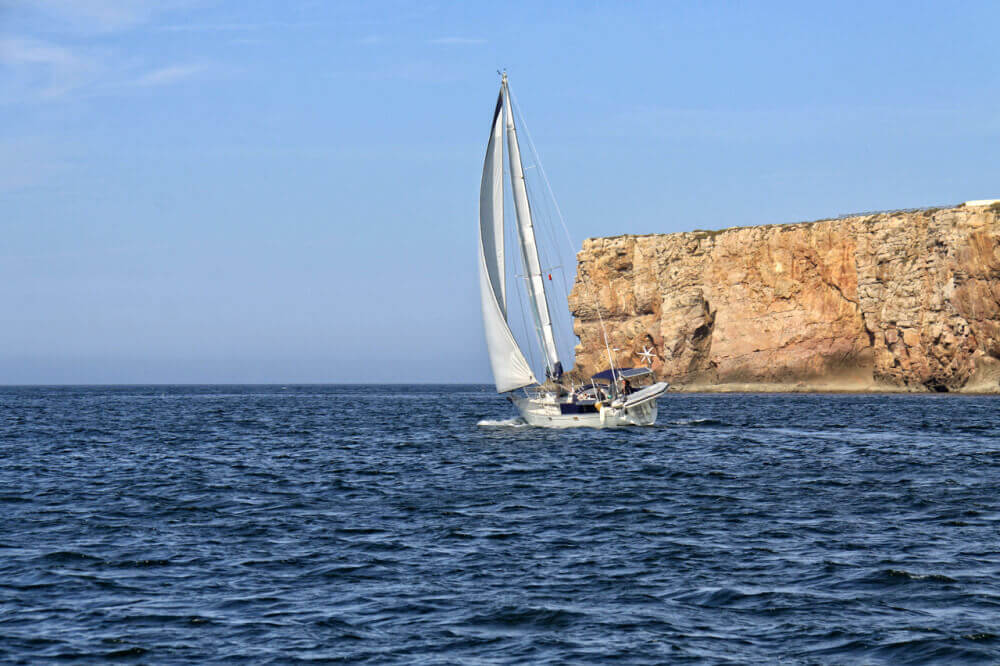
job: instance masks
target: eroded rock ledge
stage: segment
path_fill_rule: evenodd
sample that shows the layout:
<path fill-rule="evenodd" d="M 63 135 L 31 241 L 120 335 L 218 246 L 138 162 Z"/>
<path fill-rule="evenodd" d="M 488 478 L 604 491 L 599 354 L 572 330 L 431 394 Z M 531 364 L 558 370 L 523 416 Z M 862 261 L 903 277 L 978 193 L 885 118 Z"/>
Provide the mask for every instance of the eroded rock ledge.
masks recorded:
<path fill-rule="evenodd" d="M 620 365 L 640 365 L 643 348 L 652 349 L 654 373 L 682 390 L 795 390 L 1000 392 L 1000 203 L 908 212 L 884 213 L 815 222 L 669 234 L 588 239 L 578 257 L 578 276 L 570 298 L 578 341 L 575 374 L 583 377 L 607 367 L 602 322 Z"/>

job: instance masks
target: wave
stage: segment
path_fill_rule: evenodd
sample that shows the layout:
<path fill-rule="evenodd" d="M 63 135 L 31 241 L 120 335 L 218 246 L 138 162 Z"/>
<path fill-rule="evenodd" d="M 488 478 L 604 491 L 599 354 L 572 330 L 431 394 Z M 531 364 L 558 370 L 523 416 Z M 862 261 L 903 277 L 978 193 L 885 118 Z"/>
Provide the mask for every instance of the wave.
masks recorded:
<path fill-rule="evenodd" d="M 702 419 L 675 420 L 670 422 L 672 425 L 693 426 L 724 426 L 729 424 L 719 420 L 707 418 Z"/>
<path fill-rule="evenodd" d="M 539 607 L 520 607 L 508 605 L 495 609 L 488 613 L 475 615 L 468 619 L 464 624 L 497 627 L 533 627 L 542 629 L 565 628 L 586 617 L 584 613 L 559 608 Z"/>
<path fill-rule="evenodd" d="M 950 577 L 943 574 L 923 574 L 910 572 L 903 570 L 889 568 L 881 572 L 882 575 L 891 579 L 920 580 L 925 580 L 937 582 L 952 583 L 957 583 L 956 579 Z"/>
<path fill-rule="evenodd" d="M 478 426 L 489 427 L 524 427 L 528 425 L 524 419 L 520 417 L 514 417 L 512 418 L 499 420 L 489 419 L 480 420 L 477 424 Z"/>

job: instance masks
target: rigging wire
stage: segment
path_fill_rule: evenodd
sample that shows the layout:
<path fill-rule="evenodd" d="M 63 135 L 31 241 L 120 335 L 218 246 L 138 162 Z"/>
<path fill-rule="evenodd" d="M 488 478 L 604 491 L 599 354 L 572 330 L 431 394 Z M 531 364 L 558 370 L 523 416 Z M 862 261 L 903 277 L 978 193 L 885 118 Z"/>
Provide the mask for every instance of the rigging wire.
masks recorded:
<path fill-rule="evenodd" d="M 570 248 L 574 247 L 569 231 L 544 169 L 537 157 L 537 153 L 524 115 L 515 97 L 508 86 L 507 91 L 513 107 L 520 118 L 529 147 L 535 157 L 539 172 L 552 200 Z M 606 328 L 597 295 L 593 291 L 591 282 L 591 289 L 593 297 L 595 310 L 598 316 L 609 362 L 614 377 L 615 365 L 611 351 Z"/>
<path fill-rule="evenodd" d="M 543 244 L 540 248 L 545 256 L 545 260 L 548 267 L 547 273 L 555 272 L 559 273 L 562 284 L 564 300 L 568 302 L 569 289 L 564 268 L 568 263 L 568 257 L 564 257 L 560 250 L 562 245 L 556 236 L 554 218 L 549 201 L 550 197 L 542 196 L 536 191 L 534 182 L 526 180 L 526 186 L 533 201 L 540 201 L 539 214 L 540 226 L 544 231 L 548 245 Z M 536 152 L 529 146 L 529 151 L 536 166 L 540 165 L 540 159 Z M 560 330 L 561 342 L 565 343 L 568 339 L 566 330 Z M 560 318 L 558 322 L 558 328 L 563 329 L 565 322 Z"/>
<path fill-rule="evenodd" d="M 552 321 L 548 295 L 544 286 L 544 275 L 541 269 L 541 258 L 538 254 L 535 231 L 533 226 L 529 229 L 521 228 L 523 223 L 532 225 L 530 202 L 527 191 L 527 180 L 524 176 L 522 159 L 518 156 L 517 163 L 519 174 L 518 186 L 524 190 L 527 217 L 523 220 L 517 218 L 519 230 L 530 234 L 530 249 L 525 242 L 519 242 L 526 286 L 532 301 L 532 312 L 539 343 L 545 362 L 545 376 L 549 377 L 555 368 L 554 361 L 558 360 L 558 346 L 552 349 L 556 359 L 550 357 L 547 339 L 551 338 L 555 346 L 555 328 Z M 509 95 L 505 100 L 508 113 L 505 116 L 505 125 L 509 126 L 507 136 L 508 144 L 517 145 L 515 114 L 509 103 Z M 514 160 L 512 154 L 508 150 L 507 158 L 511 171 L 509 172 L 513 195 L 513 173 Z M 545 326 L 542 319 L 543 310 L 545 315 Z M 509 92 L 505 84 L 503 92 Z M 542 293 L 535 290 L 536 285 Z M 535 285 L 536 280 L 542 284 Z M 515 197 L 515 205 L 519 199 Z"/>
<path fill-rule="evenodd" d="M 527 125 L 526 119 L 515 97 L 508 87 L 508 92 L 513 106 L 521 120 L 521 123 L 528 141 L 529 148 L 535 157 L 539 172 L 548 191 L 550 197 L 553 203 L 566 238 L 567 243 L 571 251 L 575 248 L 571 235 L 566 224 L 557 200 L 556 200 L 546 173 L 541 163 L 537 158 L 537 154 L 532 137 Z"/>
<path fill-rule="evenodd" d="M 520 277 L 516 266 L 521 265 L 521 273 L 526 274 L 522 251 L 514 252 L 518 258 L 516 263 L 505 259 L 505 265 L 512 274 L 508 276 L 507 284 L 515 286 L 518 305 L 520 311 L 522 327 L 525 341 L 532 339 L 528 331 L 529 317 L 525 308 L 526 295 L 524 282 Z M 517 224 L 508 224 L 506 219 L 508 212 L 512 207 L 507 205 L 507 193 L 505 192 L 504 218 L 505 243 L 507 247 L 520 247 L 519 231 L 515 228 Z M 526 344 L 529 365 L 534 373 L 537 367 L 534 356 L 534 345 Z M 510 177 L 509 168 L 504 167 L 503 174 L 509 183 Z M 536 337 L 540 334 L 535 326 Z M 505 257 L 508 252 L 505 246 Z"/>
<path fill-rule="evenodd" d="M 544 198 L 541 199 L 542 206 L 532 206 L 532 220 L 535 228 L 545 230 L 551 238 L 551 226 L 547 208 L 544 204 Z M 542 279 L 546 279 L 544 273 L 552 274 L 559 259 L 558 255 L 554 258 L 550 256 L 550 248 L 543 243 L 536 246 L 540 256 L 540 262 L 544 265 Z M 555 316 L 549 306 L 549 316 L 560 345 L 563 346 L 565 341 L 565 330 L 563 317 Z M 533 184 L 526 177 L 525 185 L 529 201 L 538 203 L 539 199 L 535 193 Z"/>
<path fill-rule="evenodd" d="M 564 303 L 568 302 L 570 290 L 565 267 L 570 265 L 570 258 L 576 259 L 574 255 L 564 256 L 560 249 L 564 246 L 556 237 L 554 219 L 549 200 L 557 206 L 549 187 L 549 197 L 539 195 L 534 184 L 534 179 L 529 180 L 526 176 L 525 186 L 532 204 L 532 217 L 535 227 L 544 229 L 548 244 L 538 245 L 542 260 L 546 265 L 546 274 L 559 273 Z M 559 346 L 562 350 L 561 356 L 565 359 L 575 358 L 576 343 L 572 325 L 567 313 L 563 316 L 553 317 L 550 308 L 550 316 Z M 534 146 L 529 140 L 528 149 L 534 164 L 524 168 L 526 172 L 533 169 L 543 170 L 540 159 Z M 527 134 L 526 124 L 518 107 L 516 112 L 518 122 Z M 571 242 L 568 249 L 572 250 Z M 549 280 L 555 286 L 555 281 Z"/>

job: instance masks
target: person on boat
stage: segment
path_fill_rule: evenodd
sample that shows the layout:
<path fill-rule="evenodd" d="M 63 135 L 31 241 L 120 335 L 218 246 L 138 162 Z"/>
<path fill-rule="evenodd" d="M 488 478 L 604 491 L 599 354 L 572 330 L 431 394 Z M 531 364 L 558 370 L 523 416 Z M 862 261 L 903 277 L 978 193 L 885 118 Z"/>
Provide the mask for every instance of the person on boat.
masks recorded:
<path fill-rule="evenodd" d="M 630 383 L 627 378 L 621 378 L 621 393 L 623 397 L 629 395 L 634 391 Z"/>

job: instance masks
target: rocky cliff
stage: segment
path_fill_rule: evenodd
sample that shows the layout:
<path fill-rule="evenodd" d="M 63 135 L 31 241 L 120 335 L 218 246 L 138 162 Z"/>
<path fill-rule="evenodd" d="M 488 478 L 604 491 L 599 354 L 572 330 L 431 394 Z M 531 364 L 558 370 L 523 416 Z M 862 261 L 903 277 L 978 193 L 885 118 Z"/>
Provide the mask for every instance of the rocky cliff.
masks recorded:
<path fill-rule="evenodd" d="M 874 214 L 816 222 L 670 234 L 588 239 L 578 257 L 578 275 L 570 300 L 578 339 L 575 374 L 583 377 L 607 367 L 603 328 L 620 366 L 647 364 L 639 354 L 651 349 L 654 373 L 683 390 L 883 390 L 1000 392 L 1000 203 L 967 204 L 952 208 Z"/>

